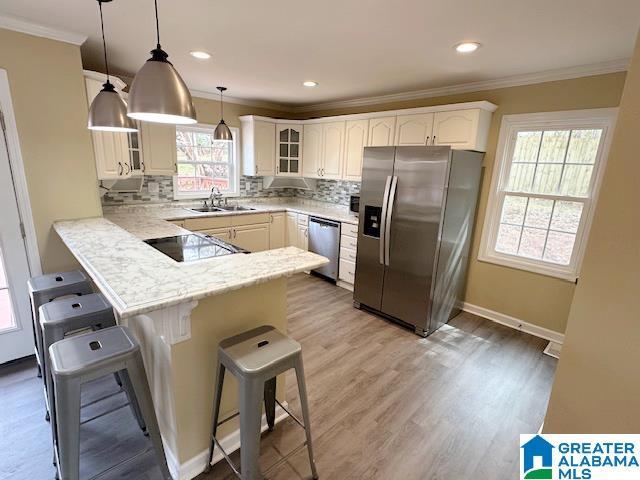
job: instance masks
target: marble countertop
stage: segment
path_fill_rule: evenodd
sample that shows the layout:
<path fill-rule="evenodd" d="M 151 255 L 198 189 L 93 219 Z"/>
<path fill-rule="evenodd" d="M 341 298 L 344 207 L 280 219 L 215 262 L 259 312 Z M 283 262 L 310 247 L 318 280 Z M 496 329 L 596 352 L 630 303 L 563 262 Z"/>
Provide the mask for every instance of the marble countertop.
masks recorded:
<path fill-rule="evenodd" d="M 192 203 L 180 202 L 161 204 L 114 206 L 103 207 L 104 215 L 120 224 L 127 221 L 127 217 L 133 215 L 140 218 L 144 217 L 168 220 L 177 220 L 213 216 L 237 215 L 266 212 L 291 211 L 357 225 L 358 217 L 351 213 L 348 207 L 315 200 L 298 198 L 284 197 L 280 198 L 255 198 L 229 201 L 230 205 L 239 204 L 256 210 L 244 211 L 216 212 L 201 213 L 188 209 L 203 206 L 201 201 Z M 138 230 L 144 230 L 146 226 L 142 225 Z"/>
<path fill-rule="evenodd" d="M 63 241 L 122 318 L 183 303 L 245 287 L 316 268 L 329 262 L 325 257 L 293 247 L 289 247 L 247 254 L 238 254 L 182 263 L 173 260 L 142 241 L 142 239 L 178 235 L 189 232 L 168 222 L 163 218 L 181 218 L 183 207 L 176 210 L 169 208 L 156 215 L 143 214 L 139 211 L 113 212 L 108 219 L 103 217 L 55 222 L 54 228 Z"/>

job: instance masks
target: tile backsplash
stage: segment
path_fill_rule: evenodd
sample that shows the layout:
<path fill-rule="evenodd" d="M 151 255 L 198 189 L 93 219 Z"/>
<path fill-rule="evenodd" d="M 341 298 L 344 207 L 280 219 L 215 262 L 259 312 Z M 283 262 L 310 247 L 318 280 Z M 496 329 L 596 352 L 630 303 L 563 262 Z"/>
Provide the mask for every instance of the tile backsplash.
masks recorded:
<path fill-rule="evenodd" d="M 307 190 L 287 188 L 281 189 L 263 189 L 263 179 L 259 177 L 250 177 L 240 176 L 240 197 L 299 197 L 306 198 L 344 205 L 348 205 L 350 195 L 360 193 L 360 182 L 355 182 L 318 179 L 315 190 Z M 173 202 L 173 181 L 171 176 L 145 176 L 140 192 L 106 192 L 102 198 L 102 205 L 120 205 L 154 203 L 164 203 Z M 150 184 L 156 188 L 149 189 Z"/>

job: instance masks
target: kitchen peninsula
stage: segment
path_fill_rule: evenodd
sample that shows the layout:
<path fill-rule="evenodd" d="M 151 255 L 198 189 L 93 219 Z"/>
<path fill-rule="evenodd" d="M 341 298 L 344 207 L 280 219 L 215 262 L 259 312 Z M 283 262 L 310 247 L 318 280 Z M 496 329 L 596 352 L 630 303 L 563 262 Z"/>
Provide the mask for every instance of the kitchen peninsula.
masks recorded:
<path fill-rule="evenodd" d="M 131 328 L 140 341 L 169 465 L 174 478 L 190 478 L 205 467 L 208 444 L 217 343 L 222 339 L 260 325 L 269 324 L 286 333 L 286 276 L 316 268 L 328 262 L 324 257 L 292 247 L 245 254 L 234 254 L 191 262 L 178 263 L 141 240 L 192 233 L 161 218 L 130 213 L 125 222 L 121 215 L 119 225 L 103 217 L 55 222 L 55 230 L 113 307 L 120 323 Z M 230 381 L 225 384 L 221 414 L 224 418 L 238 409 L 235 382 Z M 224 425 L 220 435 L 224 438 L 238 428 L 237 420 Z M 283 379 L 278 379 L 278 397 L 283 401 Z"/>

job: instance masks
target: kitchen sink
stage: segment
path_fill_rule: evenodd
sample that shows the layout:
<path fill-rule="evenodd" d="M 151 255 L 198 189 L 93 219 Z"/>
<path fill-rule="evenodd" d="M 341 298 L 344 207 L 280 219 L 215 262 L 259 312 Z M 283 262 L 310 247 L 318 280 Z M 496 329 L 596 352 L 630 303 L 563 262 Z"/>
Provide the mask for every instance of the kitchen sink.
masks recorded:
<path fill-rule="evenodd" d="M 215 206 L 194 208 L 190 208 L 190 210 L 203 213 L 210 212 L 236 211 L 245 211 L 256 210 L 252 208 L 239 205 L 223 205 L 221 206 Z"/>
<path fill-rule="evenodd" d="M 189 208 L 189 210 L 190 210 L 203 213 L 208 212 L 215 212 L 224 211 L 223 209 L 216 207 L 202 207 L 198 208 Z"/>
<path fill-rule="evenodd" d="M 214 207 L 220 210 L 227 211 L 244 211 L 255 210 L 254 208 L 242 206 L 240 205 L 226 205 L 224 206 Z"/>

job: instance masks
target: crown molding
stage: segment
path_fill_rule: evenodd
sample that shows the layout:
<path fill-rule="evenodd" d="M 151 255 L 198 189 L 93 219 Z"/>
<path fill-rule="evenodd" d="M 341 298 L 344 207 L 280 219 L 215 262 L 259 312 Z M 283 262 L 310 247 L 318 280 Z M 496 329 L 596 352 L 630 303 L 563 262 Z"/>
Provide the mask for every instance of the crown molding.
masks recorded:
<path fill-rule="evenodd" d="M 11 30 L 31 35 L 50 39 L 81 46 L 87 39 L 88 36 L 76 33 L 53 28 L 34 23 L 24 19 L 4 15 L 0 14 L 0 28 Z"/>
<path fill-rule="evenodd" d="M 401 93 L 314 104 L 289 107 L 290 111 L 294 113 L 303 113 L 331 109 L 365 106 L 443 96 L 448 95 L 482 91 L 555 81 L 627 71 L 630 59 L 626 58 L 611 61 L 565 68 L 507 77 L 498 79 L 474 82 Z"/>
<path fill-rule="evenodd" d="M 273 102 L 257 100 L 250 100 L 224 95 L 224 103 L 232 103 L 241 105 L 250 106 L 286 112 L 292 112 L 292 107 Z M 211 92 L 203 90 L 190 89 L 191 94 L 195 97 L 213 100 L 220 100 L 220 92 Z"/>

